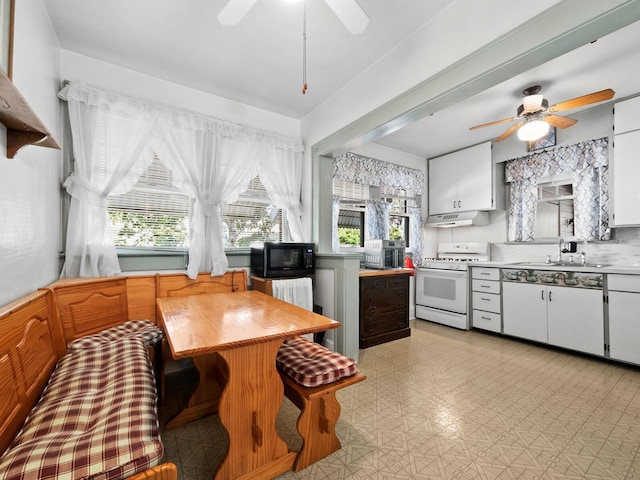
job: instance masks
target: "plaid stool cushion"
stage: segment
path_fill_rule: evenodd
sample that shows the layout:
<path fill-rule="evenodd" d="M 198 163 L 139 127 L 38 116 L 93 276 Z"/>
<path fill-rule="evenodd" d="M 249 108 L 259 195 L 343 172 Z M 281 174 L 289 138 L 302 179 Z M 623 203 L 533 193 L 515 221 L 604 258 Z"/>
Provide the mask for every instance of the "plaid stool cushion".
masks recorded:
<path fill-rule="evenodd" d="M 123 338 L 132 337 L 139 337 L 147 346 L 152 345 L 159 341 L 163 338 L 163 332 L 158 327 L 148 320 L 130 320 L 122 324 L 107 329 L 100 332 L 82 337 L 70 342 L 67 346 L 68 351 L 90 348 L 93 348 L 107 344 Z"/>
<path fill-rule="evenodd" d="M 308 387 L 314 387 L 334 382 L 357 372 L 357 364 L 355 360 L 335 352 L 329 350 L 323 346 L 300 337 L 294 337 L 284 341 L 279 350 L 276 361 L 280 370 L 302 385 Z"/>
<path fill-rule="evenodd" d="M 65 479 L 120 480 L 160 464 L 163 454 L 163 447 L 159 434 L 154 377 L 145 344 L 138 338 L 124 338 L 100 348 L 73 351 L 61 358 L 40 400 L 26 419 L 22 429 L 0 459 L 0 480 L 47 479 Z"/>

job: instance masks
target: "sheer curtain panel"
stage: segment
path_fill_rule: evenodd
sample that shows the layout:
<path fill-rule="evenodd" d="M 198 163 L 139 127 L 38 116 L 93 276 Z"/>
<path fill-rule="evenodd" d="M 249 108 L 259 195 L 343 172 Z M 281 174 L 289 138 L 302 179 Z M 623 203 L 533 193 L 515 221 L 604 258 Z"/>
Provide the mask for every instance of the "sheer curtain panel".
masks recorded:
<path fill-rule="evenodd" d="M 301 189 L 302 183 L 302 156 L 303 148 L 301 142 L 291 139 L 277 138 L 270 135 L 263 135 L 261 142 L 259 160 L 259 172 L 260 178 L 268 193 L 269 197 L 277 207 L 286 210 L 286 214 L 284 223 L 287 230 L 285 238 L 291 241 L 304 241 L 302 217 Z"/>
<path fill-rule="evenodd" d="M 152 154 L 147 148 L 149 138 L 154 129 L 158 114 L 155 109 L 141 103 L 79 84 L 70 84 L 63 92 L 68 104 L 75 164 L 74 170 L 64 183 L 64 187 L 71 196 L 68 224 L 65 259 L 61 277 L 86 277 L 109 276 L 120 272 L 116 250 L 109 235 L 109 221 L 107 215 L 107 197 L 125 193 L 133 187 L 142 173 L 152 161 Z"/>
<path fill-rule="evenodd" d="M 200 271 L 211 271 L 212 276 L 222 275 L 228 269 L 228 261 L 224 251 L 223 227 L 221 208 L 223 204 L 236 201 L 249 182 L 257 173 L 257 163 L 259 148 L 258 131 L 221 121 L 184 113 L 172 113 L 161 117 L 158 126 L 160 140 L 157 144 L 159 158 L 175 173 L 185 192 L 195 199 L 191 225 L 187 274 L 191 278 L 195 278 Z"/>

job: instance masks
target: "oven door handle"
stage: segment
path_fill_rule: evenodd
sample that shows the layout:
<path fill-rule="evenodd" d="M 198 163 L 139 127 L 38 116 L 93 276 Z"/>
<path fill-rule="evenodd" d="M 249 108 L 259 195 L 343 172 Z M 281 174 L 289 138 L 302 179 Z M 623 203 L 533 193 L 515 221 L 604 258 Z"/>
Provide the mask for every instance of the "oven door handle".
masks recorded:
<path fill-rule="evenodd" d="M 420 269 L 417 271 L 423 275 L 423 276 L 433 278 L 437 277 L 452 278 L 463 278 L 467 276 L 467 270 L 453 270 L 431 269 Z"/>

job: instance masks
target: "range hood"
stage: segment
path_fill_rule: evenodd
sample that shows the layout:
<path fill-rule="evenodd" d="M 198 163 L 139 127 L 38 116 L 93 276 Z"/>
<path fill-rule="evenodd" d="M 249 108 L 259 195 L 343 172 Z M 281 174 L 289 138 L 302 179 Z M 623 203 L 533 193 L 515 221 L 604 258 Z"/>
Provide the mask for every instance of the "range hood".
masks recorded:
<path fill-rule="evenodd" d="M 450 227 L 478 225 L 488 225 L 488 212 L 484 211 L 468 211 L 466 212 L 461 212 L 433 215 L 431 215 L 427 218 L 426 227 L 432 227 L 446 228 Z"/>

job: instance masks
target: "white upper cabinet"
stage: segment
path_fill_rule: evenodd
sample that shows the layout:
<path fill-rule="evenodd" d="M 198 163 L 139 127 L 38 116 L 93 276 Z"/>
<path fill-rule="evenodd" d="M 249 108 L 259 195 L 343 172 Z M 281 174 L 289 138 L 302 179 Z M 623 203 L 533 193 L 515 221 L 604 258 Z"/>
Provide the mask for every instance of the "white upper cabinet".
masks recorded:
<path fill-rule="evenodd" d="M 491 152 L 491 141 L 429 160 L 429 179 L 428 184 L 429 206 L 429 214 L 438 214 L 479 210 L 492 210 L 504 208 L 504 178 L 500 176 L 501 168 L 493 163 Z"/>
<path fill-rule="evenodd" d="M 637 185 L 637 180 L 640 176 L 640 96 L 615 104 L 615 132 L 613 154 L 611 169 L 612 175 L 612 226 L 618 227 L 640 225 L 640 192 Z"/>

